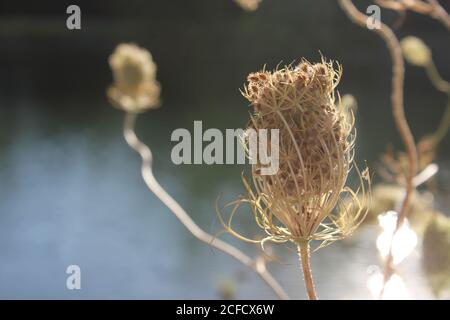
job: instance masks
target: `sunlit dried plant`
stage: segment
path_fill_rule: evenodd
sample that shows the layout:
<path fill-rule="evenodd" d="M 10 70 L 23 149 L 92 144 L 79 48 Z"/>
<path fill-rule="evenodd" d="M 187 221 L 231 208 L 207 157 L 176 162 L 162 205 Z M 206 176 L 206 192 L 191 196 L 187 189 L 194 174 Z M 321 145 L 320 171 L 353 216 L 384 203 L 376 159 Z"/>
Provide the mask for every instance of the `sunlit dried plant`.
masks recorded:
<path fill-rule="evenodd" d="M 249 194 L 248 198 L 236 203 L 249 203 L 254 213 L 257 224 L 267 233 L 267 237 L 260 242 L 271 241 L 280 243 L 291 242 L 297 246 L 302 263 L 308 295 L 313 300 L 316 296 L 309 265 L 309 243 L 313 240 L 321 241 L 321 247 L 348 236 L 357 228 L 366 215 L 365 203 L 369 197 L 368 187 L 370 180 L 367 170 L 362 174 L 356 169 L 359 175 L 360 187 L 355 191 L 346 185 L 348 175 L 353 166 L 353 150 L 355 135 L 353 113 L 335 102 L 334 90 L 340 79 L 342 66 L 322 59 L 322 63 L 312 64 L 305 60 L 297 65 L 290 65 L 272 72 L 264 70 L 249 75 L 243 94 L 250 102 L 254 110 L 248 125 L 248 129 L 279 129 L 279 171 L 273 175 L 262 175 L 259 162 L 252 166 L 253 189 L 244 178 L 244 183 Z M 231 224 L 226 227 L 237 236 L 242 237 L 231 229 Z"/>

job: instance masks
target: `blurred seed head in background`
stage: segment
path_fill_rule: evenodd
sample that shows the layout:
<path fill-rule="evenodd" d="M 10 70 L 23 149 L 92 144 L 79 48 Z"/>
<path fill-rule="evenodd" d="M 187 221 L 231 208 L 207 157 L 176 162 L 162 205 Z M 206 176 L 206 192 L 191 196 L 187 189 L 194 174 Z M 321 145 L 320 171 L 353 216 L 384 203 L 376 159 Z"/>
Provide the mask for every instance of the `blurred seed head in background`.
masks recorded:
<path fill-rule="evenodd" d="M 113 73 L 114 83 L 108 90 L 107 94 L 113 105 L 128 112 L 140 113 L 152 108 L 158 107 L 160 102 L 160 87 L 159 83 L 156 79 L 156 65 L 153 61 L 151 54 L 145 49 L 141 48 L 134 44 L 119 44 L 109 59 L 109 63 Z"/>

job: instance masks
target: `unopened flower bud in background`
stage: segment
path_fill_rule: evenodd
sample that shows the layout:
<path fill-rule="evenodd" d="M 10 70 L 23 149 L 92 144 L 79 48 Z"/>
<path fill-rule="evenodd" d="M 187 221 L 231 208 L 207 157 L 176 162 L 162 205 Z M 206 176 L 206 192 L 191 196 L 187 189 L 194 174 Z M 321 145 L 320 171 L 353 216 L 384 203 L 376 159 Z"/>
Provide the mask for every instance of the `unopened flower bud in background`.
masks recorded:
<path fill-rule="evenodd" d="M 411 64 L 419 66 L 425 66 L 431 62 L 431 51 L 424 42 L 420 39 L 416 37 L 412 36 L 408 36 L 401 40 L 401 46 L 405 59 Z"/>
<path fill-rule="evenodd" d="M 113 105 L 128 112 L 142 112 L 159 106 L 160 85 L 156 79 L 156 65 L 153 61 L 151 55 L 148 51 L 133 44 L 119 44 L 109 59 L 109 63 L 113 73 L 114 83 L 108 90 L 108 96 L 111 100 Z"/>

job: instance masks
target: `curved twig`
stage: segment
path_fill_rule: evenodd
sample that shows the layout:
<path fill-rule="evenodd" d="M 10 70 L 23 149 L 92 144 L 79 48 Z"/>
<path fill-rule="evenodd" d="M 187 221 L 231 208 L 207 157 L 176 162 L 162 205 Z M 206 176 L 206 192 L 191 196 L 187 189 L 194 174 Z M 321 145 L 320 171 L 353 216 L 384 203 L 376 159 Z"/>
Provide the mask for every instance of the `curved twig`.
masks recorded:
<path fill-rule="evenodd" d="M 403 0 L 399 1 L 387 0 L 374 0 L 375 3 L 381 7 L 399 12 L 405 12 L 405 10 L 410 10 L 416 13 L 420 14 L 427 15 L 441 22 L 450 32 L 450 17 L 446 10 L 441 6 L 438 0 Z"/>
<path fill-rule="evenodd" d="M 144 180 L 149 189 L 164 203 L 188 230 L 193 235 L 199 240 L 210 245 L 234 258 L 259 275 L 280 299 L 287 300 L 289 297 L 279 284 L 265 268 L 263 264 L 259 263 L 255 263 L 252 259 L 236 248 L 229 244 L 203 231 L 191 218 L 187 213 L 161 186 L 155 178 L 152 171 L 152 153 L 149 147 L 139 140 L 134 131 L 135 123 L 137 117 L 137 113 L 127 113 L 125 117 L 123 131 L 125 139 L 129 146 L 141 156 L 142 160 L 141 172 Z"/>
<path fill-rule="evenodd" d="M 427 74 L 427 75 L 435 88 L 440 91 L 449 95 L 450 95 L 450 82 L 444 80 L 438 71 L 434 62 L 431 58 L 430 62 L 425 65 L 425 70 Z"/>
<path fill-rule="evenodd" d="M 379 28 L 372 29 L 386 42 L 392 62 L 392 84 L 391 99 L 393 116 L 398 130 L 404 143 L 408 157 L 409 168 L 406 178 L 406 192 L 400 209 L 394 234 L 398 231 L 406 217 L 413 192 L 415 188 L 413 181 L 417 171 L 418 162 L 417 157 L 417 151 L 414 139 L 405 116 L 404 107 L 404 95 L 403 91 L 404 75 L 404 62 L 401 48 L 398 39 L 390 28 L 382 22 Z M 341 7 L 353 22 L 365 28 L 368 17 L 357 9 L 353 4 L 351 0 L 338 0 Z M 392 244 L 385 265 L 385 283 L 391 277 L 393 270 Z"/>
<path fill-rule="evenodd" d="M 450 16 L 446 11 L 439 3 L 437 0 L 427 0 L 430 5 L 431 5 L 433 9 L 431 14 L 434 18 L 438 20 L 450 31 Z"/>
<path fill-rule="evenodd" d="M 404 11 L 408 9 L 417 13 L 424 14 L 431 14 L 431 13 L 433 9 L 431 5 L 423 1 L 411 0 L 405 1 L 399 0 L 401 1 L 383 0 L 375 0 L 374 2 L 380 6 L 384 8 L 389 9 L 396 11 Z"/>

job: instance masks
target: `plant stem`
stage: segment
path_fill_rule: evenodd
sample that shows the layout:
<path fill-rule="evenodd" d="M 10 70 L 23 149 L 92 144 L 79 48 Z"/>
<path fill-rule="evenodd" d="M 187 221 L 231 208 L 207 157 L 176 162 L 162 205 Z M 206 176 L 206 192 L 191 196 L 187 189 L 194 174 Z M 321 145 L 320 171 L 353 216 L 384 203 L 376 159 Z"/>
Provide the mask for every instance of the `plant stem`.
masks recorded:
<path fill-rule="evenodd" d="M 310 264 L 310 250 L 309 241 L 308 241 L 298 243 L 298 252 L 303 273 L 305 286 L 308 296 L 310 300 L 317 300 L 318 298 L 316 292 L 312 274 Z"/>
<path fill-rule="evenodd" d="M 431 14 L 434 18 L 438 20 L 450 31 L 450 17 L 448 13 L 445 10 L 439 3 L 437 0 L 427 0 L 431 5 L 433 8 L 433 10 Z"/>
<path fill-rule="evenodd" d="M 161 186 L 153 175 L 152 167 L 152 154 L 150 148 L 138 139 L 134 130 L 137 114 L 133 113 L 127 113 L 125 117 L 123 131 L 125 139 L 129 146 L 141 156 L 142 160 L 141 173 L 144 180 L 149 189 L 163 202 L 187 229 L 193 235 L 199 240 L 229 255 L 259 275 L 280 299 L 287 300 L 290 298 L 280 285 L 267 270 L 264 265 L 256 263 L 241 251 L 233 246 L 203 231 L 192 219 L 188 214 Z"/>
<path fill-rule="evenodd" d="M 392 111 L 396 126 L 404 143 L 408 158 L 408 171 L 406 175 L 406 191 L 401 205 L 393 238 L 402 225 L 407 216 L 412 195 L 415 189 L 413 180 L 417 172 L 418 163 L 417 154 L 417 150 L 413 136 L 405 115 L 403 98 L 404 98 L 403 86 L 404 82 L 404 62 L 401 48 L 398 39 L 390 28 L 385 23 L 380 23 L 380 27 L 373 30 L 383 39 L 387 46 L 392 62 L 391 99 Z M 351 20 L 358 25 L 365 27 L 368 17 L 356 8 L 351 0 L 338 0 L 338 3 Z M 384 285 L 386 284 L 393 272 L 392 258 L 392 243 L 391 241 L 389 253 L 385 263 L 385 268 Z"/>
<path fill-rule="evenodd" d="M 400 13 L 405 12 L 407 9 L 420 14 L 428 15 L 442 23 L 450 32 L 450 17 L 443 7 L 439 4 L 438 0 L 426 0 L 417 1 L 395 0 L 375 0 L 374 2 L 382 7 L 396 11 Z"/>
<path fill-rule="evenodd" d="M 434 61 L 430 61 L 429 63 L 425 65 L 425 70 L 430 80 L 436 89 L 442 92 L 446 93 L 450 93 L 450 83 L 442 78 L 437 69 L 434 63 Z"/>
<path fill-rule="evenodd" d="M 450 125 L 450 83 L 442 78 L 437 69 L 433 61 L 432 60 L 424 67 L 430 80 L 437 90 L 446 93 L 448 96 L 448 102 L 443 116 L 437 130 L 433 135 L 435 146 L 437 146 L 446 135 L 449 129 Z"/>
<path fill-rule="evenodd" d="M 439 125 L 438 128 L 433 135 L 436 145 L 440 143 L 442 139 L 446 136 L 449 130 L 450 126 L 450 92 L 449 94 L 448 103 L 443 116 Z"/>

